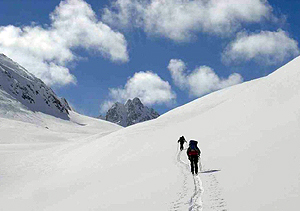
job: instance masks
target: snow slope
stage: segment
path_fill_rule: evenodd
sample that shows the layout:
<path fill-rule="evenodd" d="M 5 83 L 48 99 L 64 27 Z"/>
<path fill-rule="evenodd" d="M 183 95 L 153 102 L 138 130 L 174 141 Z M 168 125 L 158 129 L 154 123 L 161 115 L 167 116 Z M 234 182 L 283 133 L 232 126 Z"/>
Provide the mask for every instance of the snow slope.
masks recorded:
<path fill-rule="evenodd" d="M 269 76 L 218 91 L 169 112 L 156 119 L 125 128 L 106 135 L 96 135 L 75 139 L 71 142 L 63 144 L 51 143 L 51 147 L 36 147 L 25 148 L 30 145 L 25 141 L 21 144 L 0 144 L 0 202 L 2 210 L 147 210 L 244 210 L 298 210 L 300 205 L 300 167 L 299 141 L 300 133 L 300 58 L 298 57 Z M 177 139 L 182 135 L 189 139 L 197 139 L 202 152 L 203 173 L 195 178 L 188 172 L 186 153 L 178 153 Z M 40 131 L 40 135 L 46 138 L 51 135 Z M 28 136 L 28 130 L 23 128 L 24 137 Z M 17 122 L 12 122 L 12 132 Z M 7 130 L 2 130 L 1 134 L 7 134 Z M 7 123 L 0 122 L 1 127 Z"/>

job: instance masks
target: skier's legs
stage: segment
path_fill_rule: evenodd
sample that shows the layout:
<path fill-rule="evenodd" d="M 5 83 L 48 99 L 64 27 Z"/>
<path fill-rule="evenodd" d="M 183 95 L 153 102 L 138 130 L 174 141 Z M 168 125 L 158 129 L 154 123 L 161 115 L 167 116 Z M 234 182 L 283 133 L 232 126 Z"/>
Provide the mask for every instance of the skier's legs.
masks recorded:
<path fill-rule="evenodd" d="M 193 175 L 194 173 L 194 165 L 193 158 L 190 159 L 191 171 Z"/>
<path fill-rule="evenodd" d="M 198 157 L 195 157 L 194 160 L 195 169 L 195 173 L 198 174 Z"/>
<path fill-rule="evenodd" d="M 180 149 L 182 152 L 183 148 L 183 143 L 180 143 Z"/>

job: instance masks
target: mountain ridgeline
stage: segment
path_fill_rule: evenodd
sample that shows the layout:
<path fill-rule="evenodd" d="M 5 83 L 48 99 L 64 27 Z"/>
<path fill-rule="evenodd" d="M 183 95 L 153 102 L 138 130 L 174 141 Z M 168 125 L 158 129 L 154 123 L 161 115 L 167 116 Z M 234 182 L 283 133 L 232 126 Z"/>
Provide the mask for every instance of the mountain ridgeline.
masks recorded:
<path fill-rule="evenodd" d="M 135 98 L 132 100 L 130 99 L 124 104 L 117 102 L 107 111 L 106 116 L 102 118 L 106 120 L 120 125 L 124 127 L 125 127 L 138 123 L 157 118 L 159 115 L 155 110 L 146 106 L 144 106 L 139 98 Z"/>
<path fill-rule="evenodd" d="M 58 117 L 64 119 L 68 119 L 69 110 L 71 109 L 67 102 L 64 98 L 60 99 L 53 91 L 51 88 L 46 85 L 43 81 L 39 79 L 29 72 L 24 68 L 3 54 L 0 54 L 0 83 L 1 99 L 0 106 L 4 108 L 7 107 L 14 102 L 18 101 L 30 110 L 34 112 L 40 112 Z"/>

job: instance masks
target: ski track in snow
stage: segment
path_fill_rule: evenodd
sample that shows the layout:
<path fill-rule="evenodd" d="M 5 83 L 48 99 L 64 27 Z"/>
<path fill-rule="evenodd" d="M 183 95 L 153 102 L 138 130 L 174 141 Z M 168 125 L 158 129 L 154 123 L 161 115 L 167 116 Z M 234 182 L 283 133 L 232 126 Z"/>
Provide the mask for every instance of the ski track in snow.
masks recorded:
<path fill-rule="evenodd" d="M 203 170 L 201 160 L 199 160 L 200 168 L 200 172 L 197 176 L 193 176 L 194 188 L 194 192 L 187 203 L 188 185 L 188 179 L 191 174 L 190 169 L 190 165 L 185 162 L 181 159 L 181 151 L 179 151 L 176 156 L 176 162 L 178 166 L 179 166 L 184 177 L 182 187 L 182 191 L 178 193 L 178 198 L 172 204 L 172 208 L 169 210 L 173 211 L 186 210 L 187 206 L 189 211 L 201 211 L 205 210 L 220 211 L 226 211 L 226 203 L 222 195 L 222 191 L 220 187 L 219 188 L 219 183 L 214 173 L 220 170 Z M 205 196 L 203 198 L 204 189 L 203 184 L 205 184 Z M 202 199 L 205 198 L 206 200 L 203 204 Z M 200 177 L 200 173 L 202 176 Z"/>
<path fill-rule="evenodd" d="M 202 180 L 204 185 L 205 193 L 206 193 L 204 199 L 205 197 L 204 210 L 207 211 L 205 210 L 214 211 L 226 211 L 226 203 L 224 198 L 222 195 L 222 190 L 219 185 L 219 183 L 214 173 L 203 173 Z M 214 172 L 216 171 L 211 171 Z"/>
<path fill-rule="evenodd" d="M 201 211 L 203 210 L 202 199 L 201 201 L 201 196 L 204 190 L 203 189 L 202 182 L 199 175 L 195 176 L 193 176 L 194 184 L 195 188 L 194 193 L 190 200 L 190 204 L 189 211 Z"/>
<path fill-rule="evenodd" d="M 187 185 L 188 177 L 191 173 L 189 164 L 185 163 L 180 157 L 181 155 L 181 151 L 179 151 L 176 156 L 177 164 L 181 169 L 181 171 L 184 176 L 183 184 L 182 186 L 182 190 L 178 195 L 178 199 L 174 202 L 172 203 L 172 207 L 170 210 L 174 211 L 178 211 L 181 210 L 188 205 L 188 210 L 191 211 L 202 211 L 202 205 L 201 196 L 203 192 L 202 182 L 199 175 L 195 176 L 193 176 L 194 184 L 194 192 L 190 199 L 187 202 L 186 198 L 188 193 L 188 187 Z"/>

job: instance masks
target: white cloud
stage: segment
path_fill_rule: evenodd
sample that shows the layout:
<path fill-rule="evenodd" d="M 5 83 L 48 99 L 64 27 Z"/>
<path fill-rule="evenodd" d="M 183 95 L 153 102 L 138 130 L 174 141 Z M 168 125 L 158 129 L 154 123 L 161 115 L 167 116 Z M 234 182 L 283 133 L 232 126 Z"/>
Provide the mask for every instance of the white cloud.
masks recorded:
<path fill-rule="evenodd" d="M 242 75 L 235 73 L 231 75 L 226 79 L 220 78 L 211 68 L 207 66 L 203 66 L 199 67 L 192 71 L 188 75 L 187 70 L 185 63 L 181 60 L 175 59 L 171 59 L 168 68 L 174 82 L 180 89 L 184 90 L 188 90 L 189 94 L 192 96 L 200 97 L 201 96 L 217 90 L 237 84 L 243 81 Z"/>
<path fill-rule="evenodd" d="M 244 61 L 255 60 L 261 63 L 268 64 L 274 64 L 281 63 L 285 60 L 299 55 L 299 50 L 297 41 L 289 37 L 289 35 L 283 30 L 279 29 L 279 30 L 275 32 L 267 31 L 262 31 L 259 33 L 254 33 L 250 34 L 246 32 L 240 32 L 237 36 L 237 38 L 228 45 L 222 56 L 223 61 L 228 62 L 237 62 Z"/>
<path fill-rule="evenodd" d="M 66 67 L 68 63 L 78 59 L 73 50 L 76 48 L 83 48 L 100 54 L 114 61 L 126 62 L 128 59 L 126 40 L 122 34 L 114 31 L 102 22 L 97 20 L 96 15 L 89 4 L 82 0 L 64 0 L 56 8 L 54 12 L 50 14 L 51 22 L 49 27 L 34 25 L 21 27 L 9 26 L 4 26 L 0 27 L 0 51 L 20 64 L 50 85 L 64 85 L 77 82 L 75 78 Z"/>
<path fill-rule="evenodd" d="M 109 95 L 110 99 L 102 104 L 101 109 L 102 112 L 106 112 L 114 102 L 120 102 L 124 103 L 126 100 L 135 98 L 136 97 L 140 98 L 143 104 L 150 106 L 156 104 L 172 104 L 176 98 L 176 94 L 172 90 L 170 84 L 166 81 L 162 80 L 158 75 L 150 71 L 144 72 L 136 72 L 133 77 L 129 78 L 124 87 L 125 88 L 111 88 L 109 91 Z"/>
<path fill-rule="evenodd" d="M 242 23 L 249 23 L 260 22 L 262 19 L 271 17 L 272 9 L 266 0 L 146 0 L 142 1 L 136 0 L 115 0 L 110 8 L 105 9 L 102 19 L 106 22 L 119 27 L 129 27 L 133 25 L 136 27 L 142 27 L 147 33 L 152 34 L 162 35 L 168 38 L 178 41 L 188 40 L 196 32 L 200 31 L 224 35 L 235 31 L 240 27 Z"/>

